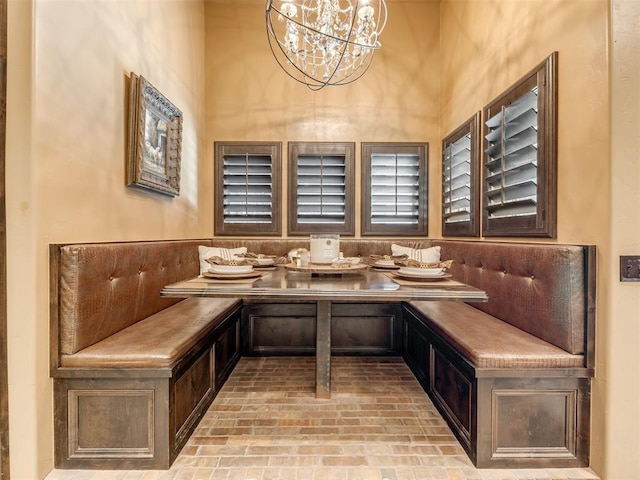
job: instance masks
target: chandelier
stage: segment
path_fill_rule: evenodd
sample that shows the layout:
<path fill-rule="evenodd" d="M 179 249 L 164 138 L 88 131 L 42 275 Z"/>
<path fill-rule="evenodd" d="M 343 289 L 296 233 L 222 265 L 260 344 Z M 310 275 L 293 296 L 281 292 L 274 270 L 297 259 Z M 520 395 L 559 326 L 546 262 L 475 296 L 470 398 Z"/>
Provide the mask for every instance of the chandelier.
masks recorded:
<path fill-rule="evenodd" d="M 280 8 L 276 7 L 273 0 L 267 0 L 266 17 L 267 33 L 271 50 L 278 63 L 289 76 L 313 90 L 318 90 L 328 85 L 344 85 L 354 82 L 366 72 L 372 62 L 374 51 L 380 47 L 379 37 L 386 24 L 387 10 L 385 0 L 279 0 Z"/>

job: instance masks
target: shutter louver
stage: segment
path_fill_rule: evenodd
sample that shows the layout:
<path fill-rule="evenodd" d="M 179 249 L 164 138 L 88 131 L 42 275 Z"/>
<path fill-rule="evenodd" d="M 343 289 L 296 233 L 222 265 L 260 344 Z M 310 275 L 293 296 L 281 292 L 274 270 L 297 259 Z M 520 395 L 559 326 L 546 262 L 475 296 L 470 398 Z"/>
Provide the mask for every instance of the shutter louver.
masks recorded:
<path fill-rule="evenodd" d="M 224 223 L 231 223 L 270 224 L 272 220 L 273 207 L 272 194 L 272 159 L 269 155 L 247 154 L 242 155 L 230 154 L 224 156 L 224 191 L 223 195 L 224 213 Z"/>
<path fill-rule="evenodd" d="M 443 139 L 442 144 L 442 232 L 443 236 L 455 236 L 478 237 L 480 232 L 479 209 L 479 185 L 478 178 L 480 166 L 480 145 L 481 111 L 477 113 L 459 126 Z"/>
<path fill-rule="evenodd" d="M 535 216 L 537 212 L 537 163 L 538 141 L 538 88 L 534 86 L 532 90 L 512 103 L 485 123 L 489 133 L 485 137 L 489 144 L 485 151 L 487 156 L 485 178 L 487 202 L 486 207 L 489 218 L 504 218 L 518 216 Z"/>
<path fill-rule="evenodd" d="M 443 177 L 443 214 L 445 224 L 451 224 L 471 221 L 471 133 L 469 133 L 446 147 L 444 154 Z"/>
<path fill-rule="evenodd" d="M 361 231 L 362 235 L 417 236 L 427 234 L 427 152 L 428 145 L 424 143 L 400 143 L 373 142 L 362 144 L 362 208 Z"/>
<path fill-rule="evenodd" d="M 238 235 L 247 236 L 270 235 L 280 235 L 282 231 L 280 198 L 281 192 L 281 142 L 214 142 L 214 235 Z"/>
<path fill-rule="evenodd" d="M 306 235 L 314 233 L 334 233 L 346 236 L 355 234 L 355 203 L 353 198 L 355 187 L 355 144 L 350 142 L 289 142 L 289 175 L 288 234 L 293 235 Z"/>
<path fill-rule="evenodd" d="M 557 74 L 558 54 L 556 51 L 484 108 L 482 179 L 482 235 L 489 236 L 555 237 L 557 225 Z"/>
<path fill-rule="evenodd" d="M 419 181 L 420 167 L 418 154 L 392 154 L 374 153 L 371 157 L 371 224 L 417 225 L 419 221 Z"/>
<path fill-rule="evenodd" d="M 297 209 L 297 220 L 299 224 L 343 224 L 345 219 L 345 199 L 346 195 L 345 172 L 346 168 L 344 155 L 312 154 L 299 154 L 297 162 L 297 173 L 298 179 L 297 194 L 298 198 Z"/>

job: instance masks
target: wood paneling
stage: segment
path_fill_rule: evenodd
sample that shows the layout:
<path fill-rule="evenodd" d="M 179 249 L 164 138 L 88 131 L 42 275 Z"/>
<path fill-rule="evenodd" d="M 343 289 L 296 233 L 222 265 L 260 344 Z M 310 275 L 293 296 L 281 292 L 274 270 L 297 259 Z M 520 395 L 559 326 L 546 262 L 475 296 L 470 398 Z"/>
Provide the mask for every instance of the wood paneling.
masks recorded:
<path fill-rule="evenodd" d="M 313 355 L 316 349 L 316 311 L 315 304 L 296 303 L 280 304 L 247 304 L 243 309 L 243 353 L 247 355 Z M 331 315 L 331 350 L 333 354 L 355 354 L 360 355 L 375 354 L 398 354 L 402 347 L 402 329 L 400 305 L 392 303 L 349 304 L 333 303 Z"/>
<path fill-rule="evenodd" d="M 179 443 L 190 429 L 190 421 L 196 413 L 198 404 L 206 400 L 207 396 L 213 399 L 214 393 L 214 372 L 212 356 L 212 349 L 207 349 L 191 367 L 175 381 L 175 408 L 174 412 L 176 429 L 176 435 L 177 443 Z"/>

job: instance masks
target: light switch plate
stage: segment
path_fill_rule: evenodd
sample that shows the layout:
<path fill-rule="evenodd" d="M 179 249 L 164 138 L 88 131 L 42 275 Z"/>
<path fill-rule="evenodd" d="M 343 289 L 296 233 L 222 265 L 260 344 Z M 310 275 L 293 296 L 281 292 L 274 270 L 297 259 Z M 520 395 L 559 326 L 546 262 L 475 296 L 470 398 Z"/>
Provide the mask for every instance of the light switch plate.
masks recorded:
<path fill-rule="evenodd" d="M 625 282 L 640 282 L 640 255 L 635 255 L 631 256 L 620 256 L 620 281 Z"/>

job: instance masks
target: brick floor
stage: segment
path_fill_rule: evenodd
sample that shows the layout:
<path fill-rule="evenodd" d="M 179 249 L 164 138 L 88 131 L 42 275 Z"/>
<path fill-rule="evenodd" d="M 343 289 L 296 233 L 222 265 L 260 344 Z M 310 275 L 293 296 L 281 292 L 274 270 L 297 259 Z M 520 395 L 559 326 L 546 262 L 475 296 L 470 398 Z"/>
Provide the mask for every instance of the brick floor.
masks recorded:
<path fill-rule="evenodd" d="M 241 360 L 172 467 L 165 471 L 113 471 L 53 470 L 45 480 L 568 480 L 599 479 L 590 469 L 529 469 L 511 470 L 475 469 L 446 424 L 402 360 L 394 357 L 332 357 L 332 399 L 326 400 L 315 399 L 315 361 L 313 357 L 246 357 Z"/>

